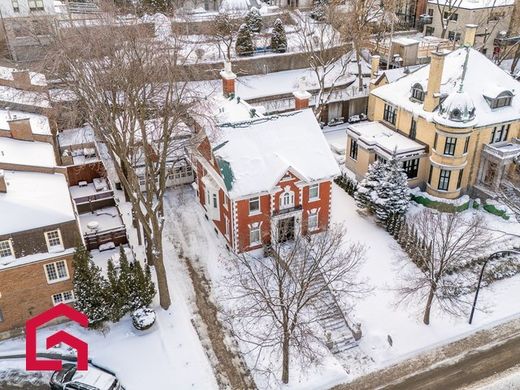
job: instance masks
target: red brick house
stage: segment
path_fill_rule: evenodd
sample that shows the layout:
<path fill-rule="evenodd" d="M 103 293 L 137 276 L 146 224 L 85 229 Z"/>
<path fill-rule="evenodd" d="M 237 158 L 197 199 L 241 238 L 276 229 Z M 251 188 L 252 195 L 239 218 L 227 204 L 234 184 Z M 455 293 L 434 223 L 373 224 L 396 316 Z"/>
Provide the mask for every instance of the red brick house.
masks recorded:
<path fill-rule="evenodd" d="M 272 239 L 289 240 L 297 234 L 306 234 L 327 230 L 330 219 L 331 182 L 340 171 L 311 109 L 304 109 L 283 114 L 269 116 L 259 115 L 262 109 L 252 107 L 232 94 L 233 86 L 224 82 L 224 90 L 228 97 L 222 100 L 217 112 L 218 129 L 205 137 L 199 146 L 196 158 L 197 188 L 199 200 L 204 209 L 206 217 L 213 223 L 215 230 L 223 236 L 230 248 L 237 252 L 254 250 L 270 243 Z M 306 107 L 308 96 L 303 90 L 295 93 L 298 108 Z M 230 76 L 229 69 L 222 75 Z"/>

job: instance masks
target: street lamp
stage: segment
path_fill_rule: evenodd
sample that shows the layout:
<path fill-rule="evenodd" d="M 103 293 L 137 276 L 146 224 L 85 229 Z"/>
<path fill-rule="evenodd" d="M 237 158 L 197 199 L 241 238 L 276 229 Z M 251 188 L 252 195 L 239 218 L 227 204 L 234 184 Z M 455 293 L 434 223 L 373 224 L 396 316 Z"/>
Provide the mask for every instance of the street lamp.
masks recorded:
<path fill-rule="evenodd" d="M 480 288 L 485 268 L 488 262 L 496 257 L 497 257 L 504 254 L 520 254 L 520 251 L 516 250 L 503 250 L 505 251 L 500 251 L 490 254 L 484 263 L 480 274 L 477 287 L 473 304 L 469 320 L 469 324 L 471 325 L 472 323 L 477 301 Z"/>

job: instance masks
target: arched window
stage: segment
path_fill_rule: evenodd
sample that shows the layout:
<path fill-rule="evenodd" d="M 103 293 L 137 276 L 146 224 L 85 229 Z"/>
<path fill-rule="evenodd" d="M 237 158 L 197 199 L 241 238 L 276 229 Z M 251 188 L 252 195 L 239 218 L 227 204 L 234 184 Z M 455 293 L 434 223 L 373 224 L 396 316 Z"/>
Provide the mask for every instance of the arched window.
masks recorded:
<path fill-rule="evenodd" d="M 418 101 L 423 102 L 425 97 L 425 93 L 422 86 L 418 83 L 417 83 L 412 86 L 412 99 Z"/>
<path fill-rule="evenodd" d="M 287 187 L 280 197 L 280 209 L 286 209 L 294 206 L 294 192 L 290 191 L 291 190 Z"/>
<path fill-rule="evenodd" d="M 511 106 L 513 96 L 512 92 L 508 91 L 503 91 L 494 98 L 487 98 L 488 101 L 491 108 L 493 109 L 502 107 Z"/>

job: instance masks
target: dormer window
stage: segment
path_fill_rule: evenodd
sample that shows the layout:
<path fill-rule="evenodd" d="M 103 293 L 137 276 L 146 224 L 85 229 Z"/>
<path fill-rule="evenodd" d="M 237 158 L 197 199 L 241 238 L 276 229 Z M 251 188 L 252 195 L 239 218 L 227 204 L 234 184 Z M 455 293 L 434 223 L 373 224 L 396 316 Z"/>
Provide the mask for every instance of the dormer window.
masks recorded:
<path fill-rule="evenodd" d="M 502 107 L 511 106 L 513 95 L 510 91 L 504 91 L 494 98 L 492 98 L 486 97 L 486 99 L 491 108 L 494 109 Z"/>
<path fill-rule="evenodd" d="M 412 99 L 418 101 L 423 102 L 425 97 L 425 93 L 421 85 L 417 83 L 413 85 L 412 90 Z"/>

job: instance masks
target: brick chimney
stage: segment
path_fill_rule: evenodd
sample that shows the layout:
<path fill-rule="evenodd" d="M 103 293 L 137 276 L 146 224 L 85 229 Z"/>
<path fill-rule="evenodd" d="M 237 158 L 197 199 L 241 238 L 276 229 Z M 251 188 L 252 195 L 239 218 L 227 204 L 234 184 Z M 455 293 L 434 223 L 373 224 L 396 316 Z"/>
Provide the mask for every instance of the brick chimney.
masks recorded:
<path fill-rule="evenodd" d="M 0 193 L 6 193 L 7 191 L 7 183 L 5 177 L 4 171 L 2 170 L 0 170 Z"/>
<path fill-rule="evenodd" d="M 30 122 L 30 118 L 20 118 L 12 117 L 14 118 L 7 121 L 9 126 L 10 133 L 12 138 L 20 140 L 32 141 L 34 140 Z"/>
<path fill-rule="evenodd" d="M 371 60 L 371 80 L 375 79 L 378 74 L 379 71 L 380 57 L 379 55 L 372 55 Z"/>
<path fill-rule="evenodd" d="M 30 74 L 28 70 L 13 70 L 12 73 L 14 87 L 20 89 L 27 90 L 31 90 L 32 86 Z"/>
<path fill-rule="evenodd" d="M 475 41 L 476 31 L 478 26 L 474 24 L 466 24 L 465 26 L 464 41 L 464 46 L 474 47 Z"/>
<path fill-rule="evenodd" d="M 309 100 L 311 96 L 311 94 L 305 90 L 305 80 L 306 79 L 302 78 L 299 81 L 299 87 L 298 91 L 293 92 L 293 96 L 295 97 L 295 109 L 298 110 L 304 109 L 309 107 Z"/>
<path fill-rule="evenodd" d="M 440 89 L 442 78 L 444 64 L 445 54 L 438 51 L 431 53 L 431 60 L 427 88 L 427 92 L 424 101 L 424 110 L 428 112 L 433 112 L 439 103 L 440 97 Z"/>
<path fill-rule="evenodd" d="M 221 71 L 220 74 L 222 78 L 223 92 L 223 96 L 227 97 L 235 95 L 235 80 L 237 76 L 232 71 L 231 62 L 227 61 L 224 64 L 224 70 Z"/>

